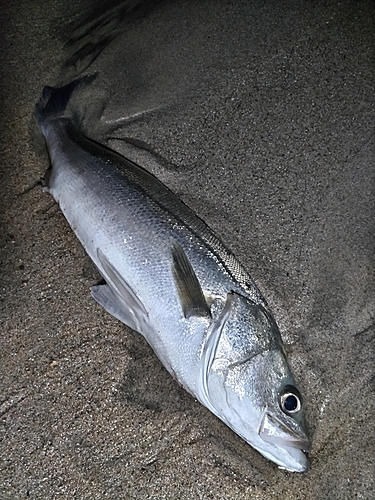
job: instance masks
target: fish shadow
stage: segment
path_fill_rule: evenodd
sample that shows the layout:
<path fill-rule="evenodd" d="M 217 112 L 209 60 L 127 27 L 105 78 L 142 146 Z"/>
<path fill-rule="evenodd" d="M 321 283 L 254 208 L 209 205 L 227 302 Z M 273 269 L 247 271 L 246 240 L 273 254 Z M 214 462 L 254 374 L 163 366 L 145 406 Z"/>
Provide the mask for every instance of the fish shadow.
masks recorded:
<path fill-rule="evenodd" d="M 156 357 L 153 351 L 142 337 L 139 336 L 130 346 L 128 350 L 128 363 L 117 388 L 118 398 L 122 405 L 135 407 L 142 410 L 148 410 L 152 412 L 159 413 L 168 412 L 168 414 L 176 412 L 190 413 L 195 405 L 193 399 L 171 376 Z"/>

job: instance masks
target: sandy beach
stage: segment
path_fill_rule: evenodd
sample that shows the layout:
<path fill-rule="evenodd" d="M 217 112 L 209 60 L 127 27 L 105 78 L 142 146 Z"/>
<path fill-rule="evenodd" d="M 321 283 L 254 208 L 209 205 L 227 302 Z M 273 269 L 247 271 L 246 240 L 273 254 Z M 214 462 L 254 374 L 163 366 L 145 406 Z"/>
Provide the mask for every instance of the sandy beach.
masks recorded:
<path fill-rule="evenodd" d="M 370 1 L 316 2 L 165 1 L 91 2 L 85 0 L 69 6 L 57 1 L 2 1 L 1 18 L 1 215 L 0 274 L 2 460 L 0 482 L 0 498 L 155 499 L 321 500 L 374 498 L 374 332 L 375 297 L 374 158 L 374 3 Z M 106 313 L 90 296 L 90 288 L 102 279 L 52 199 L 38 184 L 50 163 L 33 111 L 45 85 L 63 85 L 81 74 L 98 74 L 93 84 L 72 99 L 85 134 L 136 160 L 156 175 L 206 221 L 247 268 L 265 296 L 278 323 L 303 399 L 312 442 L 309 472 L 302 474 L 285 472 L 261 456 L 179 386 L 165 370 L 143 338 Z"/>

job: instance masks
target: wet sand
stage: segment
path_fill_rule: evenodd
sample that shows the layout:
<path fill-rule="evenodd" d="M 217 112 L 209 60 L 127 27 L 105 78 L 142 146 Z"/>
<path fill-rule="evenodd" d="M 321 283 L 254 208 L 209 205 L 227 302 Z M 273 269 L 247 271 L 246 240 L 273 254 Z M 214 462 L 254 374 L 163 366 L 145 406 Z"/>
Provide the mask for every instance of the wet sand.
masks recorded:
<path fill-rule="evenodd" d="M 55 1 L 29 2 L 3 2 L 1 13 L 3 48 L 1 55 L 1 154 L 1 381 L 2 459 L 0 498 L 223 499 L 371 499 L 374 491 L 374 419 L 373 404 L 375 283 L 374 278 L 374 4 L 370 2 L 252 2 L 201 2 L 199 10 L 195 3 L 146 2 L 133 11 L 118 9 L 113 16 L 92 9 L 102 22 L 99 29 L 89 22 L 89 1 L 68 8 Z M 211 226 L 249 270 L 275 313 L 304 401 L 313 444 L 309 472 L 301 475 L 282 471 L 251 448 L 179 386 L 168 374 L 144 340 L 103 311 L 92 299 L 88 289 L 101 279 L 50 196 L 35 185 L 48 167 L 48 157 L 32 115 L 43 86 L 65 83 L 79 72 L 100 72 L 96 82 L 75 103 L 86 133 L 127 154 L 139 155 L 138 161 L 153 171 Z M 93 39 L 104 40 L 118 19 L 121 29 L 101 53 L 81 51 L 74 60 L 75 49 Z M 81 19 L 87 22 L 75 32 L 85 35 L 73 45 L 63 48 Z M 147 145 L 153 154 L 135 152 L 124 139 Z"/>

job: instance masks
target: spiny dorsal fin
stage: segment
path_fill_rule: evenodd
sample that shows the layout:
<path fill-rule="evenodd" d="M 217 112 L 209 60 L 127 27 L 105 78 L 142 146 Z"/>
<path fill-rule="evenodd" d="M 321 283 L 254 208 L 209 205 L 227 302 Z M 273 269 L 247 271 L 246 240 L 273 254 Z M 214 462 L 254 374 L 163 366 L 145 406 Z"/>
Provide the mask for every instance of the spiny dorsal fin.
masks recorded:
<path fill-rule="evenodd" d="M 209 317 L 211 316 L 209 308 L 206 302 L 198 279 L 182 247 L 177 242 L 173 242 L 171 253 L 173 261 L 172 269 L 183 311 L 186 318 L 188 319 L 193 316 L 204 317 Z"/>

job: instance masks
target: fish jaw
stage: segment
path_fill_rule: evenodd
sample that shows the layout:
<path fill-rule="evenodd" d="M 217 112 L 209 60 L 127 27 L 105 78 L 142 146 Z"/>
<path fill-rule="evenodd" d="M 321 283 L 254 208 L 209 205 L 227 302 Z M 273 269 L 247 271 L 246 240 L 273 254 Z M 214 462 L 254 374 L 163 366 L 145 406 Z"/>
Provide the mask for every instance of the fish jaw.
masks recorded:
<path fill-rule="evenodd" d="M 265 441 L 273 444 L 305 451 L 306 452 L 311 451 L 311 447 L 305 431 L 300 429 L 295 431 L 291 428 L 286 426 L 283 422 L 271 413 L 265 412 L 258 432 L 261 438 Z"/>
<path fill-rule="evenodd" d="M 282 446 L 275 446 L 275 448 L 271 448 L 267 449 L 263 443 L 261 443 L 262 447 L 260 448 L 253 445 L 254 448 L 264 456 L 264 457 L 277 464 L 280 469 L 286 470 L 290 472 L 297 472 L 302 473 L 307 472 L 309 468 L 309 464 L 307 456 L 305 454 L 304 450 L 291 447 L 286 445 Z"/>
<path fill-rule="evenodd" d="M 293 472 L 306 472 L 308 469 L 308 460 L 305 453 L 311 450 L 311 446 L 308 438 L 305 432 L 294 433 L 290 428 L 285 427 L 285 425 L 271 414 L 266 412 L 263 417 L 261 425 L 258 432 L 260 438 L 264 441 L 263 450 L 265 449 L 267 442 L 274 446 L 270 448 L 271 457 L 280 467 Z"/>

